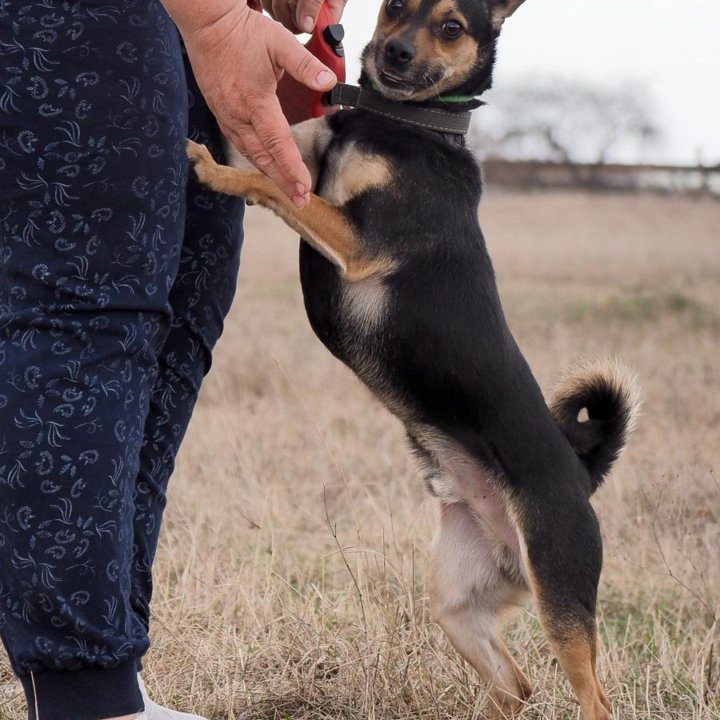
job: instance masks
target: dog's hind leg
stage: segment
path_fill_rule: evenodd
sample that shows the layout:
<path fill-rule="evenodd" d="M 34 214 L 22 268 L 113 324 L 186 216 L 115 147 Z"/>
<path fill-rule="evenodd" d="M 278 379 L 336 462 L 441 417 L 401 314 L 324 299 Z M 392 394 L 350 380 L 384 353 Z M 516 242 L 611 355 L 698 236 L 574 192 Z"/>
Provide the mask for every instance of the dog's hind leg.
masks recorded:
<path fill-rule="evenodd" d="M 390 261 L 370 256 L 343 211 L 314 194 L 310 195 L 310 203 L 301 210 L 266 176 L 258 172 L 249 172 L 216 163 L 205 146 L 187 140 L 187 151 L 199 180 L 217 192 L 244 197 L 249 201 L 269 208 L 279 216 L 306 241 L 340 268 L 345 279 L 352 282 L 389 269 L 391 265 Z"/>
<path fill-rule="evenodd" d="M 602 562 L 602 543 L 595 513 L 587 499 L 567 500 L 560 509 L 556 504 L 550 512 L 520 513 L 523 553 L 527 576 L 536 603 L 541 624 L 552 648 L 579 701 L 585 720 L 610 720 L 610 704 L 603 691 L 596 674 L 596 662 L 598 639 L 595 616 L 597 589 Z"/>
<path fill-rule="evenodd" d="M 498 632 L 499 616 L 518 604 L 526 590 L 523 582 L 512 569 L 503 565 L 515 565 L 517 561 L 501 554 L 508 549 L 500 547 L 490 531 L 483 527 L 477 517 L 465 503 L 443 503 L 441 513 L 441 527 L 435 543 L 430 580 L 430 596 L 431 612 L 436 622 L 441 626 L 456 649 L 491 687 L 489 695 L 491 704 L 490 712 L 492 719 L 509 718 L 518 713 L 531 694 L 532 688 L 522 671 L 509 653 Z"/>

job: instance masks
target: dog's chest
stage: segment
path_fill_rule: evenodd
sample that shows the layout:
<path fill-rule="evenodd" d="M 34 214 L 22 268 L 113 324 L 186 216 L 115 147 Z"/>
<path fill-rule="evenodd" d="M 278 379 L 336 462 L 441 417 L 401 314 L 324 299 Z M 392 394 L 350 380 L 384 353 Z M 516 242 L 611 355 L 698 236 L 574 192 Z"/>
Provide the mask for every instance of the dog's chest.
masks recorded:
<path fill-rule="evenodd" d="M 357 282 L 343 282 L 341 286 L 342 302 L 341 308 L 344 321 L 350 325 L 354 333 L 365 335 L 373 333 L 383 324 L 387 317 L 390 299 L 390 293 L 384 278 L 378 274 Z"/>

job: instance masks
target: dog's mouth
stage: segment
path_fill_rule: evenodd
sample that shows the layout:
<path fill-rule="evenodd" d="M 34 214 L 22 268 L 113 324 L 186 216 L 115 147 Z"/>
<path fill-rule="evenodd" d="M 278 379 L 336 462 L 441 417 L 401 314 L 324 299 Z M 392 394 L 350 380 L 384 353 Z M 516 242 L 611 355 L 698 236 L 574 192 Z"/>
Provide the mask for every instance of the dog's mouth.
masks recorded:
<path fill-rule="evenodd" d="M 383 83 L 396 88 L 409 86 L 414 88 L 415 83 L 409 82 L 406 78 L 399 74 L 384 70 L 380 72 L 380 78 Z"/>
<path fill-rule="evenodd" d="M 407 100 L 414 99 L 418 94 L 427 93 L 433 86 L 432 80 L 428 79 L 420 79 L 412 75 L 403 74 L 384 68 L 378 68 L 375 78 L 376 85 L 378 90 L 392 99 L 403 100 Z"/>
<path fill-rule="evenodd" d="M 419 89 L 418 83 L 398 73 L 387 70 L 381 70 L 378 74 L 378 80 L 381 85 L 391 90 L 400 92 L 409 96 Z"/>

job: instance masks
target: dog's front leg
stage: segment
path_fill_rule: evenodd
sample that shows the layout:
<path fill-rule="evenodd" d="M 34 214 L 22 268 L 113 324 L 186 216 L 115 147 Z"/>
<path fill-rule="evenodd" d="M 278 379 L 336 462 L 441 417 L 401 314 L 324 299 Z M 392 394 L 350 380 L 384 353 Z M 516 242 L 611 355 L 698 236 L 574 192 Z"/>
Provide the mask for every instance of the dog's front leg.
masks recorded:
<path fill-rule="evenodd" d="M 310 203 L 304 208 L 300 209 L 266 176 L 256 171 L 248 172 L 216 164 L 206 147 L 188 140 L 187 151 L 199 180 L 216 191 L 227 194 L 241 196 L 252 202 L 271 209 L 310 244 L 342 270 L 344 279 L 353 282 L 390 269 L 391 261 L 368 254 L 362 239 L 343 211 L 314 194 L 310 195 Z"/>
<path fill-rule="evenodd" d="M 325 117 L 310 119 L 292 126 L 291 131 L 293 138 L 310 173 L 312 184 L 312 190 L 316 189 L 320 167 L 320 160 L 329 146 L 332 137 L 332 133 Z M 255 173 L 256 169 L 244 155 L 240 153 L 230 141 L 225 139 L 225 152 L 229 165 L 237 169 Z"/>

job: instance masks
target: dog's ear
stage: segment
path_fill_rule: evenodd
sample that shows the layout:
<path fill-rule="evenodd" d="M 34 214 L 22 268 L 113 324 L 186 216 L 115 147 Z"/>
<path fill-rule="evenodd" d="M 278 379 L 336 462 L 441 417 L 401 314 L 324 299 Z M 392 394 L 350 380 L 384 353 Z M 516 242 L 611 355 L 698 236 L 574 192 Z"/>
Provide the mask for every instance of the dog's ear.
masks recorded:
<path fill-rule="evenodd" d="M 513 14 L 524 1 L 525 0 L 490 0 L 490 5 L 492 24 L 494 29 L 499 32 L 505 19 Z"/>

